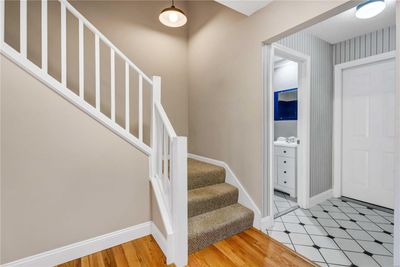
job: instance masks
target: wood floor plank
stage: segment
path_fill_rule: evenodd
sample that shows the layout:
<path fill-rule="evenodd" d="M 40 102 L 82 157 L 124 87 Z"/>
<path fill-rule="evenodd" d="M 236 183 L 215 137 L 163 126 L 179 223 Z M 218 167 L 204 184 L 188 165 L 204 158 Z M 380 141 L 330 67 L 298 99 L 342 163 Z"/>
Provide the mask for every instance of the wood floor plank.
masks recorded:
<path fill-rule="evenodd" d="M 311 267 L 316 265 L 285 246 L 277 241 L 267 236 L 259 230 L 253 228 L 216 243 L 210 246 L 190 255 L 188 261 L 188 267 L 229 267 L 238 266 L 242 267 L 255 266 L 281 267 L 286 266 Z M 58 267 L 139 267 L 145 266 L 156 267 L 167 266 L 166 259 L 157 243 L 152 236 L 146 236 L 103 251 L 99 252 L 59 265 Z"/>
<path fill-rule="evenodd" d="M 229 242 L 225 240 L 221 240 L 223 241 L 218 242 L 215 244 L 214 245 L 218 250 L 226 256 L 237 266 L 243 266 L 247 263 L 243 260 L 243 253 L 242 249 L 238 249 L 232 246 L 231 246 L 230 242 Z"/>
<path fill-rule="evenodd" d="M 105 266 L 116 267 L 117 267 L 116 260 L 115 262 L 115 257 L 113 253 L 111 248 L 109 249 L 103 250 L 101 253 Z"/>
<path fill-rule="evenodd" d="M 116 265 L 119 267 L 129 267 L 128 261 L 126 257 L 123 249 L 122 246 L 116 246 L 112 248 L 111 249 L 115 258 Z"/>
<path fill-rule="evenodd" d="M 131 267 L 141 266 L 141 264 L 136 252 L 136 250 L 133 244 L 134 241 L 130 242 L 128 242 L 121 245 L 128 263 L 128 266 Z"/>
<path fill-rule="evenodd" d="M 148 245 L 148 241 L 149 237 L 144 237 L 138 242 L 133 242 L 133 244 L 136 250 L 137 255 L 139 259 L 142 264 L 142 266 L 152 266 L 152 264 L 157 264 L 161 260 L 154 257 L 153 257 Z"/>
<path fill-rule="evenodd" d="M 263 264 L 263 260 L 265 256 L 264 253 L 252 244 L 247 242 L 243 239 L 237 235 L 236 235 L 229 238 L 229 241 L 234 247 L 239 248 L 243 251 L 243 257 L 246 261 L 246 263 L 251 264 L 254 266 L 262 266 Z"/>
<path fill-rule="evenodd" d="M 81 267 L 90 267 L 90 265 L 89 256 L 84 256 L 86 257 L 82 257 L 81 260 Z"/>
<path fill-rule="evenodd" d="M 194 252 L 194 256 L 198 258 L 205 266 L 222 266 L 231 267 L 236 266 L 228 257 L 221 253 L 220 252 L 214 245 L 207 247 L 195 253 Z"/>

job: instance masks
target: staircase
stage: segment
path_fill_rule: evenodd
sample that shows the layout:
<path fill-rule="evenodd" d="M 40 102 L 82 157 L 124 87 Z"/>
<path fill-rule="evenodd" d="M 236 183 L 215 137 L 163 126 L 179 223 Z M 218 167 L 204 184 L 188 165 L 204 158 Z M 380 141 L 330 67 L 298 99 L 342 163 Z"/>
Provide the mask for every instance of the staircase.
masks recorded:
<path fill-rule="evenodd" d="M 252 227 L 253 223 L 254 215 L 253 211 L 239 204 L 238 201 L 239 192 L 237 188 L 224 182 L 226 174 L 224 168 L 188 158 L 188 248 L 189 254 L 193 253 L 216 242 L 243 231 Z"/>
<path fill-rule="evenodd" d="M 48 0 L 40 0 L 41 6 L 40 10 L 41 38 L 40 46 L 35 48 L 41 57 L 41 62 L 38 66 L 29 59 L 28 52 L 32 48 L 28 40 L 28 14 L 35 11 L 28 6 L 28 0 L 19 0 L 19 26 L 8 28 L 15 36 L 19 36 L 19 49 L 12 46 L 5 40 L 6 25 L 5 20 L 6 9 L 5 2 L 0 0 L 0 52 L 68 101 L 148 156 L 150 180 L 166 234 L 157 240 L 163 243 L 168 265 L 173 262 L 178 267 L 187 265 L 188 255 L 215 242 L 252 227 L 254 215 L 252 211 L 238 204 L 238 189 L 231 185 L 225 183 L 225 172 L 224 168 L 191 159 L 187 160 L 187 137 L 177 136 L 161 103 L 161 78 L 157 76 L 148 76 L 66 0 L 58 0 L 60 8 L 59 14 L 60 24 L 59 30 L 61 59 L 59 63 L 60 79 L 54 78 L 49 71 L 49 67 L 55 64 L 49 52 L 49 45 L 54 45 L 49 40 L 48 13 L 55 11 L 48 8 Z M 79 91 L 77 92 L 68 87 L 68 67 L 72 60 L 73 55 L 67 52 L 67 35 L 68 29 L 67 14 L 73 15 L 78 22 L 77 40 L 80 46 L 77 57 L 79 78 L 77 82 Z M 124 76 L 124 122 L 121 126 L 117 121 L 116 77 Z M 109 96 L 110 115 L 101 106 L 103 97 L 104 75 L 110 77 Z M 92 79 L 94 83 L 94 104 L 87 100 L 88 89 L 84 86 L 87 79 Z M 88 30 L 94 37 L 94 43 L 85 44 L 85 34 Z M 150 105 L 150 122 L 145 122 L 144 105 Z M 102 72 L 102 58 L 105 56 L 110 59 L 106 62 L 109 73 Z M 85 65 L 94 66 L 94 78 L 85 71 Z M 94 51 L 94 58 L 90 60 L 85 58 L 88 49 Z M 116 60 L 122 60 L 124 66 L 122 70 L 116 67 Z M 137 120 L 130 118 L 131 110 L 137 110 Z M 137 103 L 132 103 L 133 92 L 137 92 L 138 98 Z M 143 96 L 145 90 L 149 90 L 150 99 L 146 100 Z M 102 45 L 107 49 L 109 54 L 99 53 Z"/>

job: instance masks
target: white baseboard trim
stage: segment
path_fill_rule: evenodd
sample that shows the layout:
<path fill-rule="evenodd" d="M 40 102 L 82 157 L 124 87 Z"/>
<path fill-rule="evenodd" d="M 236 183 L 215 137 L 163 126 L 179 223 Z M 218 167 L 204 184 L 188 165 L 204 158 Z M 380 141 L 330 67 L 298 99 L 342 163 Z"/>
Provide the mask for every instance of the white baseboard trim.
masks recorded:
<path fill-rule="evenodd" d="M 238 188 L 239 192 L 239 203 L 244 206 L 254 211 L 254 217 L 253 226 L 260 230 L 261 228 L 261 212 L 260 210 L 251 197 L 242 185 L 239 180 L 234 173 L 230 168 L 225 162 L 193 154 L 188 153 L 189 158 L 201 161 L 222 167 L 226 170 L 226 183 L 230 184 Z"/>
<path fill-rule="evenodd" d="M 153 237 L 163 252 L 167 259 L 170 257 L 167 257 L 168 253 L 168 246 L 167 239 L 161 232 L 157 226 L 154 222 L 152 222 L 151 227 L 151 233 Z"/>
<path fill-rule="evenodd" d="M 261 218 L 260 222 L 261 226 L 261 229 L 264 233 L 266 229 L 272 227 L 274 224 L 274 217 L 272 216 L 266 216 L 268 217 Z"/>
<path fill-rule="evenodd" d="M 142 237 L 151 234 L 153 228 L 152 226 L 153 222 L 147 222 L 140 224 L 110 233 L 89 239 L 69 245 L 21 259 L 1 265 L 3 267 L 50 267 L 73 260 L 117 245 Z"/>
<path fill-rule="evenodd" d="M 333 190 L 331 189 L 328 190 L 323 192 L 317 195 L 310 198 L 309 207 L 312 207 L 325 201 L 333 197 Z"/>

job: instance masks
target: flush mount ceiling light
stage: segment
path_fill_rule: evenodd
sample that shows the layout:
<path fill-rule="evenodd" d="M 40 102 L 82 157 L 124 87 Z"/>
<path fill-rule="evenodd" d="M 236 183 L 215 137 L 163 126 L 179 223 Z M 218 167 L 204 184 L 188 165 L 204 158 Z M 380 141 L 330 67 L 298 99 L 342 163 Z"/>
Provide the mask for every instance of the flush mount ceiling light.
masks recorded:
<path fill-rule="evenodd" d="M 161 23 L 169 27 L 180 27 L 186 24 L 187 20 L 187 19 L 183 11 L 179 9 L 174 6 L 174 0 L 172 0 L 172 4 L 171 7 L 166 8 L 162 10 L 159 16 L 159 19 Z"/>
<path fill-rule="evenodd" d="M 385 9 L 386 5 L 384 0 L 368 0 L 358 5 L 356 9 L 356 17 L 360 19 L 366 19 L 371 18 L 377 15 L 383 11 Z"/>

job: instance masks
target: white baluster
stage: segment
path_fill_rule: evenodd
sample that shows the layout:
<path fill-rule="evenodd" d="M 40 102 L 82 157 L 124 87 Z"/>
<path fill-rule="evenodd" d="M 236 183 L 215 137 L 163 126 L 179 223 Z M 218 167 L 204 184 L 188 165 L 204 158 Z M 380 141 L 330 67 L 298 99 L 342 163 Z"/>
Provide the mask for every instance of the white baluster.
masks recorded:
<path fill-rule="evenodd" d="M 79 20 L 79 95 L 83 100 L 84 98 L 84 25 L 82 20 Z"/>
<path fill-rule="evenodd" d="M 158 169 L 158 161 L 157 157 L 158 149 L 158 117 L 156 112 L 155 103 L 160 101 L 161 95 L 160 89 L 161 85 L 161 81 L 160 77 L 156 76 L 152 76 L 153 86 L 152 90 L 151 111 L 151 128 L 150 141 L 150 145 L 153 150 L 152 163 L 152 167 L 150 170 L 150 174 L 153 178 L 157 173 Z"/>
<path fill-rule="evenodd" d="M 163 143 L 163 133 L 164 129 L 162 121 L 160 117 L 158 117 L 158 125 L 157 130 L 158 128 L 157 137 L 158 149 L 157 153 L 158 169 L 157 173 L 160 180 L 162 180 L 162 176 L 163 172 L 162 167 L 163 161 L 162 157 Z"/>
<path fill-rule="evenodd" d="M 128 62 L 125 62 L 125 128 L 129 133 L 130 131 L 130 98 L 129 81 L 129 66 Z"/>
<path fill-rule="evenodd" d="M 139 99 L 138 108 L 138 121 L 139 133 L 138 133 L 140 142 L 141 141 L 143 141 L 143 79 L 142 75 L 139 75 L 139 90 L 138 95 Z"/>
<path fill-rule="evenodd" d="M 115 53 L 113 49 L 111 49 L 110 59 L 111 69 L 111 108 L 111 120 L 115 122 L 115 83 Z"/>
<path fill-rule="evenodd" d="M 168 135 L 166 130 L 164 127 L 163 136 L 163 164 L 164 168 L 163 179 L 165 182 L 168 180 L 168 156 L 167 158 L 168 150 Z"/>
<path fill-rule="evenodd" d="M 42 0 L 41 3 L 41 63 L 42 69 L 46 74 L 48 70 L 48 19 L 47 10 L 48 4 L 47 0 Z"/>
<path fill-rule="evenodd" d="M 96 109 L 100 111 L 100 42 L 99 37 L 96 33 L 95 38 L 95 85 L 96 105 Z"/>
<path fill-rule="evenodd" d="M 20 53 L 21 53 L 23 57 L 27 57 L 27 0 L 20 0 Z"/>

